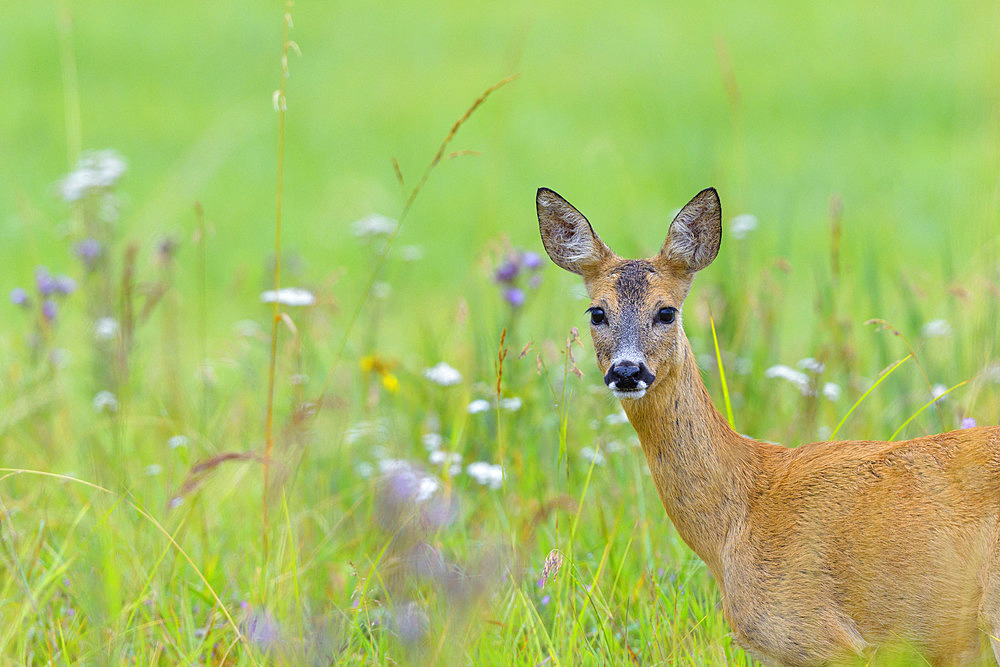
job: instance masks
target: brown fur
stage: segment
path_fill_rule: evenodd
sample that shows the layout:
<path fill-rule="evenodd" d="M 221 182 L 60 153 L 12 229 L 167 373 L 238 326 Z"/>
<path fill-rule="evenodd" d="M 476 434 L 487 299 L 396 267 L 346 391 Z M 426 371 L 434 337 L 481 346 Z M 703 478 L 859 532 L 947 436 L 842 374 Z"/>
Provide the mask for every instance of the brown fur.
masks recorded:
<path fill-rule="evenodd" d="M 713 260 L 721 241 L 721 208 L 714 190 L 706 190 L 677 215 L 660 255 L 646 260 L 623 260 L 607 249 L 580 214 L 551 191 L 540 192 L 539 221 L 546 250 L 562 266 L 583 276 L 594 305 L 606 311 L 607 323 L 592 327 L 596 357 L 603 373 L 622 346 L 641 351 L 642 360 L 656 378 L 642 397 L 621 401 L 638 435 L 663 505 L 682 538 L 707 564 L 721 589 L 724 612 L 737 642 L 763 661 L 794 666 L 847 662 L 871 655 L 879 647 L 903 643 L 920 649 L 933 664 L 961 664 L 990 659 L 984 643 L 1000 631 L 1000 427 L 980 427 L 898 442 L 820 442 L 791 449 L 746 438 L 734 432 L 714 408 L 702 381 L 679 317 L 673 325 L 655 321 L 656 312 L 667 305 L 680 311 L 695 273 Z M 561 227 L 558 240 L 572 239 L 574 247 L 558 247 L 552 219 L 566 223 L 565 211 L 572 210 L 576 228 Z M 1000 643 L 993 639 L 993 650 L 1000 656 Z"/>

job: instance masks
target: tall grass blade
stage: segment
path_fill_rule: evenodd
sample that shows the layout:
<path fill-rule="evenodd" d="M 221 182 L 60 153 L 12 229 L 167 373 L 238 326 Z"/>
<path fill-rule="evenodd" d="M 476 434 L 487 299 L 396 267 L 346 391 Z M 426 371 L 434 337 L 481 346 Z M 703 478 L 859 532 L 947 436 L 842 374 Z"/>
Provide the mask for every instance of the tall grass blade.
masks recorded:
<path fill-rule="evenodd" d="M 722 360 L 714 323 L 714 318 L 710 312 L 710 322 L 713 340 L 714 349 L 718 366 L 726 413 L 728 422 L 731 428 L 735 428 L 734 418 Z"/>
<path fill-rule="evenodd" d="M 830 436 L 830 440 L 835 440 L 837 434 L 845 422 L 853 412 L 876 387 L 888 377 L 900 366 L 908 360 L 914 357 L 911 353 L 899 360 L 882 373 L 878 379 L 873 384 L 851 407 L 833 430 Z"/>
<path fill-rule="evenodd" d="M 925 410 L 952 391 L 968 383 L 970 380 L 965 380 L 953 386 L 932 399 L 932 400 L 926 403 L 898 427 L 888 439 L 890 441 L 894 440 L 899 433 L 911 422 Z"/>

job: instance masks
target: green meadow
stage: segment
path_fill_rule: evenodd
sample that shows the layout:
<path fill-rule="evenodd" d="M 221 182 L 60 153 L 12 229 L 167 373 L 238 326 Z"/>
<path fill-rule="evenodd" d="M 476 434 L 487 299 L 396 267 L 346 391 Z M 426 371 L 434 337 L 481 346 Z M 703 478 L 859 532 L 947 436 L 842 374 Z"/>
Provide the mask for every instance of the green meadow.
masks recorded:
<path fill-rule="evenodd" d="M 698 276 L 685 306 L 684 323 L 715 405 L 746 435 L 792 445 L 823 439 L 902 439 L 1000 420 L 1000 7 L 986 0 L 952 3 L 791 2 L 467 3 L 220 2 L 120 3 L 101 0 L 5 3 L 0 28 L 0 662 L 6 664 L 677 664 L 752 664 L 730 638 L 715 583 L 666 518 L 635 435 L 593 362 L 583 286 L 547 260 L 538 237 L 534 198 L 538 186 L 555 189 L 583 212 L 621 256 L 652 255 L 662 243 L 673 213 L 705 186 L 719 189 L 725 234 L 718 260 Z"/>

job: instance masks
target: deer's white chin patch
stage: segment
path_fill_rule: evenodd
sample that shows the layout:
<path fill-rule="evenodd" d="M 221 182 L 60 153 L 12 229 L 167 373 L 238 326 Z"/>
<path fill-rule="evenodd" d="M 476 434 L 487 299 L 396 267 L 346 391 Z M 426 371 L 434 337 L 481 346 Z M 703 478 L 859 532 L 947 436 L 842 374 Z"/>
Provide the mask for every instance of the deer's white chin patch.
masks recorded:
<path fill-rule="evenodd" d="M 615 397 L 621 400 L 632 399 L 632 400 L 640 398 L 646 394 L 646 390 L 645 388 L 630 390 L 621 390 L 612 388 L 611 390 Z"/>

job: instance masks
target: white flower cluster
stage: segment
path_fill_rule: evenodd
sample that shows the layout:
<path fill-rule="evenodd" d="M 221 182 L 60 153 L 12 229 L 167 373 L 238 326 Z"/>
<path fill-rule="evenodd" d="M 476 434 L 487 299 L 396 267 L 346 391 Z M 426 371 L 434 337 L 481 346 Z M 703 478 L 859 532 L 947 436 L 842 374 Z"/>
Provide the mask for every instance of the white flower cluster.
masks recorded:
<path fill-rule="evenodd" d="M 729 223 L 727 232 L 735 239 L 743 239 L 752 231 L 758 227 L 758 221 L 757 217 L 751 214 L 741 214 L 733 218 Z"/>
<path fill-rule="evenodd" d="M 455 385 L 461 382 L 462 376 L 460 372 L 443 361 L 434 366 L 424 370 L 424 377 L 438 385 L 443 386 L 450 386 Z"/>
<path fill-rule="evenodd" d="M 287 287 L 276 290 L 270 290 L 266 291 L 261 294 L 261 301 L 265 303 L 277 303 L 288 306 L 311 306 L 316 303 L 316 299 L 312 292 L 303 288 L 297 287 Z"/>
<path fill-rule="evenodd" d="M 807 357 L 800 360 L 797 365 L 800 370 L 796 370 L 788 366 L 779 364 L 768 368 L 765 372 L 765 377 L 772 378 L 781 378 L 793 384 L 803 396 L 816 396 L 816 390 L 812 381 L 805 371 L 818 375 L 825 371 L 825 364 L 812 357 Z M 836 401 L 840 398 L 842 391 L 840 386 L 832 382 L 827 382 L 822 385 L 821 394 L 830 401 Z"/>
<path fill-rule="evenodd" d="M 59 193 L 63 200 L 69 203 L 75 202 L 83 198 L 90 192 L 113 187 L 125 172 L 127 166 L 123 157 L 113 150 L 108 149 L 84 154 L 78 162 L 75 169 L 64 178 L 59 184 Z"/>
<path fill-rule="evenodd" d="M 477 414 L 487 412 L 492 409 L 492 405 L 490 401 L 483 399 L 477 399 L 470 402 L 467 407 L 468 414 Z M 501 398 L 499 405 L 501 409 L 512 412 L 520 409 L 523 405 L 523 401 L 518 397 Z"/>
<path fill-rule="evenodd" d="M 466 469 L 467 474 L 472 477 L 481 485 L 487 486 L 491 489 L 498 489 L 503 485 L 504 475 L 503 467 L 498 464 L 491 464 L 487 462 L 478 461 L 468 465 Z"/>
<path fill-rule="evenodd" d="M 355 236 L 365 238 L 369 237 L 386 236 L 392 235 L 396 230 L 398 226 L 397 221 L 382 215 L 376 214 L 372 214 L 351 224 L 352 231 Z"/>
<path fill-rule="evenodd" d="M 944 319 L 936 319 L 926 323 L 921 329 L 921 333 L 926 337 L 946 337 L 952 335 L 952 329 L 950 324 Z"/>

